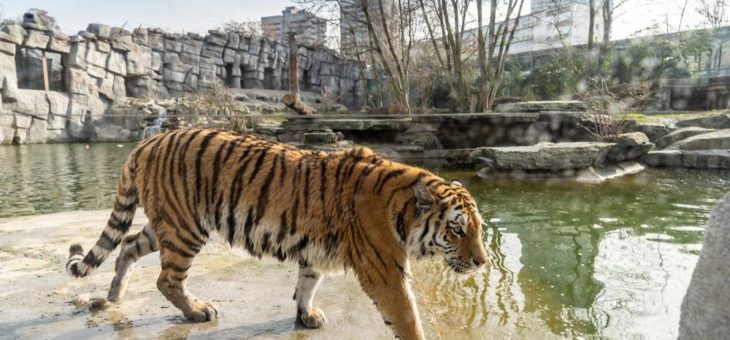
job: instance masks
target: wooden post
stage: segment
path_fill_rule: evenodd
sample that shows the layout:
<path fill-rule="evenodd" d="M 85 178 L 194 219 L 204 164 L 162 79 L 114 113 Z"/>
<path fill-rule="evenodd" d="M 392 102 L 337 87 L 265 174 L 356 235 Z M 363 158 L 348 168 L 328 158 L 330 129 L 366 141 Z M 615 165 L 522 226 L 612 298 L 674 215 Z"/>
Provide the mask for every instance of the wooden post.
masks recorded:
<path fill-rule="evenodd" d="M 299 76 L 298 73 L 299 69 L 298 62 L 298 44 L 296 38 L 296 32 L 289 32 L 289 89 L 290 93 L 283 96 L 282 101 L 286 106 L 299 114 L 304 115 L 314 114 L 315 110 L 306 105 L 300 98 Z"/>
<path fill-rule="evenodd" d="M 289 32 L 289 89 L 291 94 L 295 100 L 300 100 L 300 90 L 298 70 L 298 44 L 296 38 L 297 32 Z"/>
<path fill-rule="evenodd" d="M 42 62 L 42 73 L 44 85 L 44 89 L 46 94 L 47 95 L 49 91 L 49 77 L 47 64 L 47 60 L 46 56 L 45 51 L 42 51 L 41 64 Z"/>

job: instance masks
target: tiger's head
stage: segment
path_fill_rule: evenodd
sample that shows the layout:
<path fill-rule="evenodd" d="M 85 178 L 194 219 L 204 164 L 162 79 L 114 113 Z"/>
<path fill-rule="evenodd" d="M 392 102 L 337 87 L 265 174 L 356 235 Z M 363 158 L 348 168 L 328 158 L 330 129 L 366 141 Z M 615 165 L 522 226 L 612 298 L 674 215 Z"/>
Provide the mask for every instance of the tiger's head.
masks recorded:
<path fill-rule="evenodd" d="M 469 273 L 475 271 L 487 261 L 487 255 L 482 238 L 482 219 L 475 201 L 460 181 L 456 180 L 442 182 L 429 186 L 425 184 L 415 186 L 415 195 L 419 212 L 415 227 L 410 242 L 412 254 L 418 257 L 433 256 L 439 254 L 443 255 L 449 267 L 457 273 Z"/>

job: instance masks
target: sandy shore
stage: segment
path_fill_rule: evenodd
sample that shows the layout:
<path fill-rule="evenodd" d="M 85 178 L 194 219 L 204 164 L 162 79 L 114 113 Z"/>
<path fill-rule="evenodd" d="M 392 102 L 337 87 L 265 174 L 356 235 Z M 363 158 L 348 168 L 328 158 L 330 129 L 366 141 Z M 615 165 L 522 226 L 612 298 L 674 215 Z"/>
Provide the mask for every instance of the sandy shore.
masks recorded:
<path fill-rule="evenodd" d="M 191 270 L 188 289 L 201 299 L 215 302 L 221 314 L 219 320 L 201 324 L 189 323 L 156 289 L 155 284 L 159 269 L 159 258 L 153 254 L 139 261 L 130 281 L 129 290 L 123 302 L 98 311 L 91 311 L 86 303 L 91 298 L 105 296 L 113 275 L 115 254 L 90 277 L 82 279 L 71 279 L 64 270 L 69 245 L 80 241 L 89 250 L 100 233 L 110 211 L 78 211 L 0 220 L 0 338 L 70 338 L 152 338 L 171 339 L 186 338 L 331 339 L 391 339 L 392 335 L 369 300 L 360 289 L 352 273 L 327 277 L 314 302 L 326 312 L 330 322 L 321 329 L 309 330 L 295 325 L 295 304 L 292 298 L 298 267 L 293 263 L 279 263 L 272 259 L 258 261 L 215 240 L 207 245 Z M 134 221 L 133 230 L 141 228 L 147 220 L 140 212 Z"/>

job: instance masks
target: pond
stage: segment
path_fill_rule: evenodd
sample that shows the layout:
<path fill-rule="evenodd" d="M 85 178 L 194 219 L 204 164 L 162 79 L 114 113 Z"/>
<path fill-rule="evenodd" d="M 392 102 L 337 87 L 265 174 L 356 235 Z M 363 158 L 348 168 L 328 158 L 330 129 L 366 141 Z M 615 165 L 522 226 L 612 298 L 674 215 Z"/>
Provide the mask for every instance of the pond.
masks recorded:
<path fill-rule="evenodd" d="M 632 338 L 677 338 L 680 305 L 700 250 L 707 215 L 714 202 L 730 189 L 730 173 L 710 171 L 648 170 L 638 175 L 598 185 L 584 185 L 561 181 L 518 182 L 514 181 L 483 182 L 468 171 L 447 171 L 435 169 L 442 177 L 462 179 L 478 201 L 487 226 L 484 231 L 490 257 L 488 268 L 468 277 L 456 276 L 446 270 L 441 261 L 423 261 L 414 266 L 414 284 L 427 332 L 442 338 L 562 338 L 589 337 Z M 57 144 L 0 147 L 0 218 L 69 210 L 111 208 L 119 169 L 133 145 L 101 144 Z"/>

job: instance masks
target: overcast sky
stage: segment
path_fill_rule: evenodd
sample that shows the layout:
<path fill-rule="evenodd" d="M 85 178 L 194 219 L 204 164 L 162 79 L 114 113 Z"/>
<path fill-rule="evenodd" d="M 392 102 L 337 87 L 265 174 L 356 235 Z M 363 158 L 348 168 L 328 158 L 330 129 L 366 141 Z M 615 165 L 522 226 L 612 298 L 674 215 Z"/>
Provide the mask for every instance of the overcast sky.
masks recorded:
<path fill-rule="evenodd" d="M 141 25 L 145 27 L 160 27 L 170 31 L 189 31 L 203 33 L 229 20 L 259 20 L 260 16 L 279 15 L 284 7 L 293 5 L 292 0 L 113 0 L 0 0 L 0 9 L 2 17 L 17 18 L 30 8 L 41 8 L 46 10 L 57 19 L 58 23 L 65 32 L 73 34 L 86 28 L 88 23 L 95 22 L 118 26 L 126 25 L 130 29 Z M 625 2 L 617 11 L 612 39 L 619 39 L 631 36 L 638 32 L 647 32 L 647 28 L 654 27 L 660 32 L 667 31 L 666 22 L 670 23 L 672 31 L 676 30 L 685 0 L 624 0 Z M 694 28 L 702 24 L 702 20 L 695 10 L 700 0 L 686 0 L 688 3 L 681 29 Z M 527 12 L 530 0 L 526 0 Z"/>

